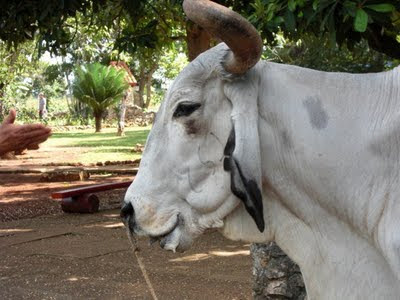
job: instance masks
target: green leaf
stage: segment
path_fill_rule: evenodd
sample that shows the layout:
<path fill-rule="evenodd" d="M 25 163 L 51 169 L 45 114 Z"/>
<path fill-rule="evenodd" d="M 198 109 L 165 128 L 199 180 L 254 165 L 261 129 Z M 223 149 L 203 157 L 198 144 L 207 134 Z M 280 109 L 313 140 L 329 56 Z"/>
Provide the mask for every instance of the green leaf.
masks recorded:
<path fill-rule="evenodd" d="M 288 3 L 288 9 L 293 12 L 296 8 L 296 2 L 293 0 L 289 0 Z"/>
<path fill-rule="evenodd" d="M 348 14 L 354 18 L 356 13 L 357 8 L 357 4 L 355 2 L 351 1 L 345 1 L 343 4 L 344 7 Z"/>
<path fill-rule="evenodd" d="M 366 29 L 368 24 L 368 15 L 363 9 L 359 8 L 358 8 L 356 12 L 356 15 L 354 21 L 354 27 L 355 31 L 360 32 L 365 32 Z"/>
<path fill-rule="evenodd" d="M 365 7 L 375 11 L 378 12 L 384 13 L 391 12 L 395 10 L 395 8 L 392 4 L 386 3 L 382 3 L 384 4 L 377 4 L 365 5 Z"/>
<path fill-rule="evenodd" d="M 280 24 L 284 22 L 284 18 L 280 16 L 278 16 L 274 18 L 273 21 L 275 24 Z"/>
<path fill-rule="evenodd" d="M 317 10 L 319 4 L 319 0 L 314 0 L 312 6 L 312 7 L 314 11 Z"/>
<path fill-rule="evenodd" d="M 271 10 L 267 13 L 266 20 L 268 23 L 274 16 L 274 11 Z"/>
<path fill-rule="evenodd" d="M 295 17 L 293 13 L 293 12 L 288 9 L 287 9 L 284 17 L 285 19 L 285 25 L 288 31 L 294 31 L 296 26 L 296 22 Z"/>

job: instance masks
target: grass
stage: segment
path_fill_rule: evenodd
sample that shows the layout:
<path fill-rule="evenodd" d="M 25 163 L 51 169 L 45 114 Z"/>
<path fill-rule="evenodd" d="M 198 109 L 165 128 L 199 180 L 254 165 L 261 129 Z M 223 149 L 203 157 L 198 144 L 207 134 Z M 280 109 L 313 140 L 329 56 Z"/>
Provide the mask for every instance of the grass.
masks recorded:
<path fill-rule="evenodd" d="M 116 135 L 116 128 L 106 128 L 100 133 L 94 133 L 94 129 L 72 131 L 57 133 L 53 133 L 51 137 L 46 143 L 46 147 L 57 148 L 71 148 L 71 159 L 65 159 L 69 162 L 80 162 L 84 164 L 109 161 L 114 161 L 133 160 L 141 157 L 141 153 L 132 152 L 133 148 L 136 144 L 145 144 L 150 128 L 150 127 L 130 127 L 125 129 L 125 137 L 120 137 Z"/>

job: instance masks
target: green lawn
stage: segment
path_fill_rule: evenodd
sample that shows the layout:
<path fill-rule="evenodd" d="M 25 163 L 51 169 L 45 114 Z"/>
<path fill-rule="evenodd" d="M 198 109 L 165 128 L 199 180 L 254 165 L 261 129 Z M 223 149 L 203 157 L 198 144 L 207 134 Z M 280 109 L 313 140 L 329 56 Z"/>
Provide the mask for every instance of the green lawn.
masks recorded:
<path fill-rule="evenodd" d="M 46 147 L 51 148 L 71 148 L 71 156 L 74 159 L 67 159 L 68 162 L 80 162 L 86 164 L 99 162 L 112 161 L 133 160 L 141 157 L 141 153 L 132 152 L 133 148 L 136 144 L 145 144 L 147 136 L 150 130 L 150 126 L 148 127 L 135 127 L 125 128 L 125 137 L 120 137 L 116 135 L 116 128 L 106 128 L 100 133 L 94 133 L 93 129 L 57 133 L 53 133 L 51 137 L 46 143 Z"/>

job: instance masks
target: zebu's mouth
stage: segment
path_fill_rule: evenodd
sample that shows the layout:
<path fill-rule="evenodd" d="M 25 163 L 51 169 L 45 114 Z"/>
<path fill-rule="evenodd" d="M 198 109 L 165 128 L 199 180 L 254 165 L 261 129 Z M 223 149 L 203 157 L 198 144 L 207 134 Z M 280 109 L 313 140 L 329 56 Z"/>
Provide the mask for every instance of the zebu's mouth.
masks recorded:
<path fill-rule="evenodd" d="M 178 226 L 180 221 L 179 222 L 179 218 L 180 220 L 179 213 L 176 218 L 176 220 L 174 224 L 171 228 L 171 229 L 166 230 L 165 233 L 163 233 L 156 235 L 150 235 L 150 238 L 153 242 L 156 241 L 160 240 L 167 236 Z"/>
<path fill-rule="evenodd" d="M 179 227 L 183 225 L 184 221 L 182 217 L 181 217 L 179 213 L 176 218 L 176 221 L 172 227 L 164 233 L 154 236 L 156 235 L 150 235 L 150 243 L 152 244 L 158 241 L 159 241 L 160 247 L 166 250 L 170 250 L 174 252 L 177 250 L 179 251 L 179 246 L 181 231 Z"/>

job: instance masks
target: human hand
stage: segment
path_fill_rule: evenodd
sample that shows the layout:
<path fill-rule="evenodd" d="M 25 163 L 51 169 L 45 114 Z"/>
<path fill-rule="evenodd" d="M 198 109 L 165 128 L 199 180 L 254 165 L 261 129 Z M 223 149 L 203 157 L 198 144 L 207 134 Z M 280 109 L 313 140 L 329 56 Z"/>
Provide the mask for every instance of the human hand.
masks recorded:
<path fill-rule="evenodd" d="M 9 115 L 0 126 L 0 155 L 12 151 L 27 149 L 38 149 L 40 143 L 44 142 L 51 134 L 51 129 L 41 124 L 34 124 L 18 125 L 14 124 L 16 116 L 16 111 L 11 109 Z"/>

